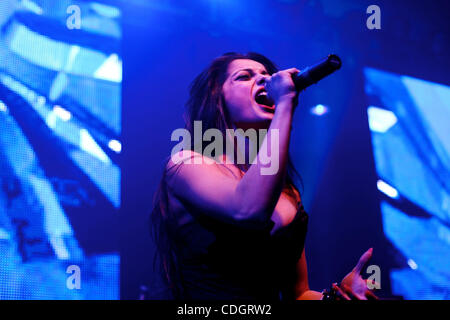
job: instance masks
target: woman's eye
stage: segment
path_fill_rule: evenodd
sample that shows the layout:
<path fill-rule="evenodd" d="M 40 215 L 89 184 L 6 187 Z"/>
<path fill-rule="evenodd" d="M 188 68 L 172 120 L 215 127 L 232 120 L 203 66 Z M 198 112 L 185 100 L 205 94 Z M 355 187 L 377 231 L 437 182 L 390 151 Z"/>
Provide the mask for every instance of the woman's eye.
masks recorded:
<path fill-rule="evenodd" d="M 244 79 L 249 79 L 249 75 L 241 75 L 236 78 L 237 80 Z"/>

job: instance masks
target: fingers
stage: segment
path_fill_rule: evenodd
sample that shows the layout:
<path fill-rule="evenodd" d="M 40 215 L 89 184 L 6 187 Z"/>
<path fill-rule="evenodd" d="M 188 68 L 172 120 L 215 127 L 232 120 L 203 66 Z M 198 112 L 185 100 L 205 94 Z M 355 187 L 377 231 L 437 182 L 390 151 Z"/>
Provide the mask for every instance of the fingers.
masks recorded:
<path fill-rule="evenodd" d="M 271 75 L 271 77 L 275 77 L 279 76 L 286 75 L 286 74 L 291 76 L 300 72 L 301 71 L 296 68 L 291 68 L 289 69 L 281 70 Z"/>
<path fill-rule="evenodd" d="M 351 289 L 348 285 L 342 284 L 342 288 L 345 293 L 353 300 L 367 300 L 367 298 L 366 297 L 359 294 L 358 294 Z"/>
<path fill-rule="evenodd" d="M 371 280 L 367 279 L 366 281 L 368 290 L 366 290 L 365 294 L 368 299 L 372 299 L 379 300 L 379 298 L 371 291 L 375 289 L 381 288 L 381 285 L 373 280 Z"/>
<path fill-rule="evenodd" d="M 341 287 L 342 289 L 350 299 L 355 298 L 356 298 L 353 292 L 350 288 L 350 287 L 344 284 L 341 284 Z"/>
<path fill-rule="evenodd" d="M 349 296 L 338 286 L 334 283 L 333 285 L 332 283 L 332 287 L 337 291 L 338 295 L 344 299 L 345 300 L 351 300 Z"/>
<path fill-rule="evenodd" d="M 268 93 L 268 95 L 273 101 L 278 106 L 278 102 L 285 98 L 291 99 L 293 105 L 297 105 L 298 101 L 296 98 L 298 94 L 295 88 L 295 84 L 291 75 L 299 72 L 298 68 L 289 68 L 291 69 L 282 70 L 275 73 L 265 80 L 264 85 Z"/>
<path fill-rule="evenodd" d="M 342 284 L 341 287 L 343 289 L 339 289 L 339 287 L 333 285 L 333 288 L 342 296 L 347 300 L 379 300 L 379 298 L 370 290 L 366 290 L 363 295 L 357 293 L 353 290 L 348 285 Z"/>
<path fill-rule="evenodd" d="M 372 291 L 368 290 L 367 290 L 365 294 L 367 298 L 372 299 L 379 300 L 379 299 Z"/>
<path fill-rule="evenodd" d="M 372 290 L 375 289 L 380 289 L 381 287 L 380 283 L 377 282 L 373 280 L 366 279 L 366 284 L 368 289 Z"/>
<path fill-rule="evenodd" d="M 373 248 L 371 248 L 365 252 L 360 258 L 357 264 L 354 269 L 354 270 L 360 274 L 365 265 L 370 259 L 372 256 Z"/>
<path fill-rule="evenodd" d="M 300 72 L 300 70 L 296 68 L 288 68 L 290 69 L 286 69 L 282 71 L 292 74 L 296 74 Z"/>
<path fill-rule="evenodd" d="M 283 73 L 286 74 L 286 73 L 291 75 L 296 74 L 300 72 L 300 70 L 296 68 L 291 68 L 287 69 L 281 70 L 273 74 L 272 73 L 272 77 L 283 74 Z"/>
<path fill-rule="evenodd" d="M 366 296 L 362 296 L 362 295 L 357 294 L 354 296 L 356 296 L 358 300 L 368 300 Z"/>

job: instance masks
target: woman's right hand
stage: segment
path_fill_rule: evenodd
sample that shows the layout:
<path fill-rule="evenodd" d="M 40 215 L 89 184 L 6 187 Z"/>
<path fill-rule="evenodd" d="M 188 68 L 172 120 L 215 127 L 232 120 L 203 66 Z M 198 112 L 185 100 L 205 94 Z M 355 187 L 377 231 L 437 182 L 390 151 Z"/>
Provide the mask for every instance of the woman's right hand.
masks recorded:
<path fill-rule="evenodd" d="M 301 71 L 296 68 L 289 68 L 291 69 L 282 70 L 277 72 L 273 74 L 265 80 L 265 87 L 270 98 L 275 103 L 276 109 L 280 105 L 289 104 L 293 107 L 295 107 L 297 103 L 297 99 L 298 93 L 295 86 L 292 76 Z"/>

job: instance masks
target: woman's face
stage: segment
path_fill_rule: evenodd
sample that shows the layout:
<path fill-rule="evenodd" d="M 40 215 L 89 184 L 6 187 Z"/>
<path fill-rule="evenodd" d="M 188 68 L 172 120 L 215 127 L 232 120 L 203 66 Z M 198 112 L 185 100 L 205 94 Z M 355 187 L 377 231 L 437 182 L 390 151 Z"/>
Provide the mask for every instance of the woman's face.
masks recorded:
<path fill-rule="evenodd" d="M 222 88 L 226 106 L 232 121 L 237 127 L 244 128 L 251 128 L 268 127 L 273 117 L 274 111 L 274 106 L 261 92 L 265 92 L 264 85 L 265 80 L 270 76 L 265 67 L 261 63 L 248 59 L 236 59 L 231 62 L 228 67 L 227 79 L 224 83 Z"/>

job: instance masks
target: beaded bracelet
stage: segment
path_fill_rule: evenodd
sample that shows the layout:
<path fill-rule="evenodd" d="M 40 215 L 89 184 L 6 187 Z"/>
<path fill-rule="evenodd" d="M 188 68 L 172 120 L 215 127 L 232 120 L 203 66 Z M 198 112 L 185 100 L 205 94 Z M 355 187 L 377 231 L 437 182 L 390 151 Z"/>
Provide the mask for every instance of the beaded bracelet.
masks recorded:
<path fill-rule="evenodd" d="M 329 288 L 331 289 L 325 289 L 321 292 L 323 295 L 323 296 L 322 300 L 329 301 L 333 301 L 337 300 L 337 291 L 334 287 L 335 284 L 337 287 L 337 283 L 335 283 Z"/>

